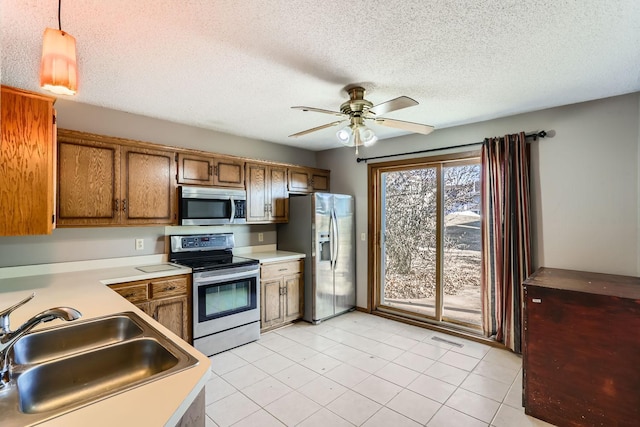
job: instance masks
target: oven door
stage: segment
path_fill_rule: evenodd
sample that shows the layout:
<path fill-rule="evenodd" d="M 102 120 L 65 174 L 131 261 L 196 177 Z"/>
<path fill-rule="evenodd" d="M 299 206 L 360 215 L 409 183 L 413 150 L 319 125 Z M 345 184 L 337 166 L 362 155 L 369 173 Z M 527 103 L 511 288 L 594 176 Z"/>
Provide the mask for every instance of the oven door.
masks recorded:
<path fill-rule="evenodd" d="M 194 339 L 234 328 L 254 322 L 259 322 L 260 318 L 259 281 L 259 265 L 235 267 L 218 270 L 193 273 L 193 305 L 194 309 L 193 324 Z"/>

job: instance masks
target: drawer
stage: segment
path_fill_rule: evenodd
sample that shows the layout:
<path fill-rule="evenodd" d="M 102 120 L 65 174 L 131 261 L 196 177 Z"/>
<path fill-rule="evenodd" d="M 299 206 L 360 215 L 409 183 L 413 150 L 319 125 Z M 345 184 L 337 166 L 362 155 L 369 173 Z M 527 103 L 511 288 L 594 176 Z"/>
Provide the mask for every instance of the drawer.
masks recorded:
<path fill-rule="evenodd" d="M 152 281 L 151 284 L 151 298 L 155 299 L 176 296 L 183 296 L 188 294 L 188 281 L 186 277 L 172 279 Z"/>
<path fill-rule="evenodd" d="M 293 274 L 300 273 L 303 271 L 303 264 L 301 260 L 297 260 L 293 261 L 290 261 L 274 263 L 269 263 L 261 265 L 261 279 L 268 279 L 272 278 L 285 276 Z"/>
<path fill-rule="evenodd" d="M 143 302 L 147 301 L 149 296 L 148 293 L 148 286 L 146 282 L 142 283 L 136 284 L 119 285 L 115 285 L 109 286 L 114 290 L 130 302 L 134 303 Z"/>

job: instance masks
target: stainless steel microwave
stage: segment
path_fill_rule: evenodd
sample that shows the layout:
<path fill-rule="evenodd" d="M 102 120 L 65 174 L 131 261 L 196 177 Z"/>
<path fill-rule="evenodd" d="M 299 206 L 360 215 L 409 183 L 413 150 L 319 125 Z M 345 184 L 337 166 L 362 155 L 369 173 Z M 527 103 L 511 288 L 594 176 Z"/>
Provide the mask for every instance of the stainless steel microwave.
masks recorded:
<path fill-rule="evenodd" d="M 181 225 L 209 225 L 242 224 L 246 223 L 246 192 L 243 190 L 200 187 L 191 187 L 181 186 L 178 191 L 179 201 L 179 221 Z"/>

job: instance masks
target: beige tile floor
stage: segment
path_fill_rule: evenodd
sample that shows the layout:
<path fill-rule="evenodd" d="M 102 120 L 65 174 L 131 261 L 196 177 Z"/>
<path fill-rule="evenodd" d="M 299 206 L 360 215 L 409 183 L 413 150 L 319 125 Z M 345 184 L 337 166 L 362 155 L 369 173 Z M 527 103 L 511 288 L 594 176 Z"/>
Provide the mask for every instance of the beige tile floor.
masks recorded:
<path fill-rule="evenodd" d="M 207 427 L 246 426 L 301 426 L 305 427 L 360 426 L 400 427 L 404 426 L 457 427 L 493 426 L 498 427 L 545 426 L 550 425 L 525 415 L 521 404 L 522 362 L 520 357 L 505 350 L 358 312 L 351 312 L 326 321 L 316 326 L 303 322 L 264 334 L 260 340 L 211 357 L 213 376 L 206 386 L 206 403 Z M 434 340 L 437 336 L 462 345 L 457 346 Z"/>

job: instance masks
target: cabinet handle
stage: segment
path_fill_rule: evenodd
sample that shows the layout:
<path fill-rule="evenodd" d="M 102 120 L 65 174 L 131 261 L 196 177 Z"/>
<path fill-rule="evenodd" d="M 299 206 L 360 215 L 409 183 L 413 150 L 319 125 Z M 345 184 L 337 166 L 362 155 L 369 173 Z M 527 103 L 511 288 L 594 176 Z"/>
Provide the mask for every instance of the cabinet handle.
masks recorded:
<path fill-rule="evenodd" d="M 127 211 L 127 200 L 125 199 L 123 199 L 122 203 L 123 207 L 122 205 L 122 211 L 125 212 Z"/>
<path fill-rule="evenodd" d="M 125 294 L 124 297 L 126 298 L 130 298 L 135 296 L 136 294 L 132 292 L 132 293 Z"/>
<path fill-rule="evenodd" d="M 119 211 L 119 201 L 120 200 L 116 199 L 114 201 L 114 211 Z"/>
<path fill-rule="evenodd" d="M 532 298 L 532 303 L 537 303 L 539 304 L 543 301 L 539 298 Z"/>
<path fill-rule="evenodd" d="M 213 175 L 213 166 L 211 165 L 209 165 L 208 170 L 208 175 L 211 176 Z"/>
<path fill-rule="evenodd" d="M 280 272 L 287 271 L 287 268 L 282 268 L 278 270 Z"/>
<path fill-rule="evenodd" d="M 176 286 L 168 286 L 164 288 L 164 291 L 171 291 L 176 289 Z"/>

